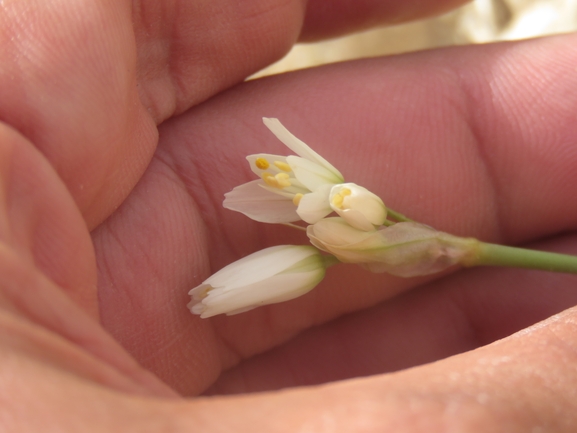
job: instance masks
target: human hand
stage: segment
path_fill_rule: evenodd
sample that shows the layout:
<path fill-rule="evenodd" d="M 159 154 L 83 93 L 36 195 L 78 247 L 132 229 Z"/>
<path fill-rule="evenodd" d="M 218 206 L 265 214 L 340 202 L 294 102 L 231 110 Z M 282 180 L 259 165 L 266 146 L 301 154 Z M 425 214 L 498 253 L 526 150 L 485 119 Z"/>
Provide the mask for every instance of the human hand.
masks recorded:
<path fill-rule="evenodd" d="M 17 96 L 18 86 L 3 85 L 3 119 L 27 136 L 43 155 L 39 155 L 27 140 L 5 126 L 2 130 L 4 187 L 2 357 L 2 420 L 8 427 L 82 426 L 88 420 L 95 431 L 154 425 L 186 428 L 290 431 L 312 429 L 433 431 L 451 428 L 512 431 L 526 427 L 565 428 L 577 422 L 572 417 L 572 309 L 541 327 L 498 343 L 416 369 L 315 388 L 296 388 L 289 392 L 228 399 L 167 400 L 174 393 L 140 367 L 103 331 L 95 319 L 97 268 L 101 323 L 141 364 L 183 394 L 250 392 L 395 371 L 470 350 L 531 324 L 575 303 L 575 277 L 513 270 L 471 270 L 433 281 L 400 279 L 363 273 L 347 266 L 332 268 L 325 282 L 304 298 L 235 316 L 200 320 L 186 310 L 187 291 L 214 270 L 245 254 L 267 245 L 295 242 L 290 229 L 259 225 L 220 207 L 223 192 L 248 179 L 244 155 L 279 145 L 259 123 L 262 116 L 276 117 L 352 179 L 378 193 L 391 206 L 440 229 L 506 243 L 523 243 L 574 230 L 577 211 L 574 197 L 577 129 L 572 121 L 576 103 L 574 35 L 515 44 L 461 48 L 332 66 L 246 83 L 199 104 L 279 54 L 298 33 L 298 6 L 293 19 L 286 19 L 286 10 L 273 10 L 274 20 L 257 19 L 277 28 L 274 44 L 245 22 L 238 33 L 268 46 L 247 56 L 224 37 L 211 53 L 197 54 L 212 67 L 193 69 L 196 35 L 191 35 L 178 68 L 154 59 L 160 38 L 142 39 L 132 46 L 148 48 L 135 57 L 112 37 L 97 61 L 87 62 L 86 46 L 71 46 L 81 73 L 35 79 L 41 86 L 20 94 L 37 94 L 38 104 Z M 541 241 L 543 247 L 577 254 L 574 235 Z M 112 2 L 99 14 L 81 14 L 126 22 L 130 15 Z M 163 123 L 156 150 L 155 125 L 192 106 L 196 108 Z M 107 82 L 98 87 L 94 76 L 118 79 L 125 87 Z M 202 35 L 211 27 L 204 16 L 195 15 Z M 70 62 L 56 62 L 66 72 L 75 72 Z M 183 28 L 192 28 L 186 14 L 179 13 Z M 85 223 L 93 230 L 94 256 Z M 55 167 L 65 184 L 60 183 L 46 160 Z M 131 35 L 118 30 L 99 34 Z M 37 68 L 37 75 L 53 69 Z"/>

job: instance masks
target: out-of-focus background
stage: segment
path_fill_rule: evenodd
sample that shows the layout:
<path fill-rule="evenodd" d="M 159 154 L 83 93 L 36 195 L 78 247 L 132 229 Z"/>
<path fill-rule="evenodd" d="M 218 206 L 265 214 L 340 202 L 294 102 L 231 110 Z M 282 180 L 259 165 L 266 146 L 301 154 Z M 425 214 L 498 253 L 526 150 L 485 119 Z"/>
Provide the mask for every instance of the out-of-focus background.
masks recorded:
<path fill-rule="evenodd" d="M 473 2 L 447 14 L 434 18 L 397 26 L 378 29 L 319 43 L 296 45 L 285 58 L 258 73 L 254 77 L 273 74 L 342 60 L 406 52 L 436 47 L 459 44 L 481 43 L 502 40 L 512 40 L 577 30 L 577 0 L 474 0 Z"/>

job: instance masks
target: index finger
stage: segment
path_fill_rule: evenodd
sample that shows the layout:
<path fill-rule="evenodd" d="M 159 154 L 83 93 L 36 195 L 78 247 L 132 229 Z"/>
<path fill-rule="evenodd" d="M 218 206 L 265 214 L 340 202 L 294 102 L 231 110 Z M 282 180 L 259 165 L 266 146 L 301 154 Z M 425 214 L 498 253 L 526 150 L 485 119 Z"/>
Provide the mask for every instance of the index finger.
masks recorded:
<path fill-rule="evenodd" d="M 57 170 L 71 192 L 90 227 L 94 227 L 118 206 L 138 181 L 149 162 L 157 143 L 156 125 L 236 83 L 282 56 L 298 38 L 304 17 L 303 0 L 251 0 L 240 3 L 228 0 L 209 2 L 174 1 L 161 3 L 154 1 L 37 0 L 28 2 L 3 1 L 0 6 L 0 118 L 35 144 Z M 365 12 L 374 11 L 376 16 L 389 14 L 378 8 L 377 2 L 366 6 Z M 316 5 L 309 8 L 320 18 L 325 15 Z M 332 12 L 331 17 L 341 16 L 339 29 L 346 21 L 341 12 Z M 318 23 L 308 25 L 308 29 L 318 27 Z"/>

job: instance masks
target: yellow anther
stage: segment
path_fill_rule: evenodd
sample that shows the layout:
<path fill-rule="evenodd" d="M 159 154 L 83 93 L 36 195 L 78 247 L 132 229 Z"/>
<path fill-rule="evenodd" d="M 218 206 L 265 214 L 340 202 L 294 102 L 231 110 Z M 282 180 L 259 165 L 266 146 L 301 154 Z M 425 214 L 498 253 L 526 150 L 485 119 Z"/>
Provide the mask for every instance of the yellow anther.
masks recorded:
<path fill-rule="evenodd" d="M 285 162 L 281 161 L 274 161 L 274 165 L 278 168 L 283 171 L 288 172 L 292 171 L 292 170 L 289 164 Z"/>
<path fill-rule="evenodd" d="M 289 175 L 286 173 L 278 173 L 275 177 L 276 180 L 279 187 L 282 188 L 291 186 L 291 184 L 289 180 Z"/>
<path fill-rule="evenodd" d="M 261 176 L 267 185 L 272 186 L 270 187 L 280 188 L 280 187 L 277 180 L 273 174 L 266 172 L 261 175 Z"/>
<path fill-rule="evenodd" d="M 335 207 L 341 208 L 344 200 L 344 198 L 343 196 L 339 194 L 336 194 L 332 197 L 331 202 Z"/>
<path fill-rule="evenodd" d="M 264 172 L 261 176 L 264 181 L 268 185 L 272 187 L 281 189 L 287 187 L 291 186 L 289 179 L 289 175 L 286 173 L 279 173 L 275 176 L 268 172 Z"/>
<path fill-rule="evenodd" d="M 262 170 L 263 170 L 267 169 L 270 165 L 267 159 L 263 158 L 264 157 L 260 157 L 256 159 L 255 162 L 256 167 Z"/>
<path fill-rule="evenodd" d="M 295 206 L 298 206 L 303 196 L 303 194 L 302 193 L 298 193 L 293 197 L 292 201 Z"/>
<path fill-rule="evenodd" d="M 352 191 L 348 188 L 341 188 L 339 194 L 343 197 L 350 195 L 351 195 Z"/>

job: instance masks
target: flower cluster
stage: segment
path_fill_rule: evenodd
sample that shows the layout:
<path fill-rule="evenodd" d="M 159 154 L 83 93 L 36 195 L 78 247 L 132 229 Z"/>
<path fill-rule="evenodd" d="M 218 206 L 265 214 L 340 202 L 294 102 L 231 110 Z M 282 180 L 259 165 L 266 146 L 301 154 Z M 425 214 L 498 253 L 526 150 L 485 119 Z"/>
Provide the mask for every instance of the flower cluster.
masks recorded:
<path fill-rule="evenodd" d="M 242 185 L 225 194 L 224 207 L 233 210 L 238 211 L 257 221 L 271 223 L 289 223 L 301 220 L 311 224 L 321 219 L 332 211 L 328 199 L 332 187 L 344 181 L 340 172 L 327 161 L 293 135 L 276 119 L 264 118 L 264 123 L 287 147 L 298 155 L 284 156 L 268 154 L 255 154 L 247 157 L 251 169 L 260 179 Z"/>
<path fill-rule="evenodd" d="M 380 198 L 366 189 L 353 183 L 345 183 L 342 174 L 333 166 L 290 132 L 276 119 L 263 118 L 264 123 L 278 139 L 297 155 L 285 156 L 266 154 L 254 154 L 247 157 L 251 170 L 260 178 L 237 187 L 225 195 L 223 207 L 240 212 L 257 221 L 269 223 L 290 223 L 301 220 L 309 224 L 315 224 L 334 211 L 352 226 L 361 230 L 372 230 L 385 222 L 387 213 L 385 205 Z"/>
<path fill-rule="evenodd" d="M 248 163 L 258 179 L 239 186 L 226 194 L 223 207 L 240 212 L 258 222 L 289 224 L 301 221 L 307 224 L 306 234 L 313 246 L 278 246 L 255 253 L 224 268 L 190 291 L 192 299 L 189 307 L 193 313 L 208 317 L 221 313 L 234 314 L 252 309 L 258 306 L 285 301 L 306 293 L 323 279 L 326 268 L 337 261 L 358 264 L 374 272 L 387 272 L 402 276 L 415 276 L 437 272 L 460 262 L 465 258 L 466 250 L 454 237 L 409 220 L 395 213 L 396 222 L 388 220 L 388 210 L 381 199 L 367 189 L 353 183 L 346 183 L 342 175 L 335 167 L 292 134 L 277 119 L 263 118 L 264 123 L 277 138 L 296 154 L 287 156 L 261 153 L 247 156 Z M 331 254 L 321 256 L 319 250 Z"/>

